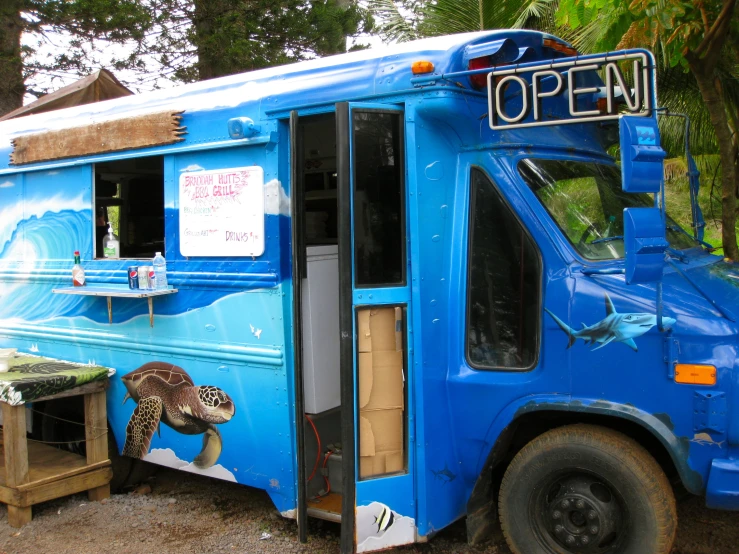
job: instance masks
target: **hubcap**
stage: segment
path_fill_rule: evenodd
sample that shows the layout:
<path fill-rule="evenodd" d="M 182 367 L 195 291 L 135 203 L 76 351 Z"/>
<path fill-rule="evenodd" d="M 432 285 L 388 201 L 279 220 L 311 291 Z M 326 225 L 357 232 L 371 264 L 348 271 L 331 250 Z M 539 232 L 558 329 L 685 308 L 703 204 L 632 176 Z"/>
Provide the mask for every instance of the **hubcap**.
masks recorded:
<path fill-rule="evenodd" d="M 624 516 L 621 503 L 609 486 L 602 481 L 588 474 L 580 473 L 559 478 L 543 491 L 538 500 L 538 523 L 540 531 L 569 552 L 580 554 L 600 554 L 611 550 L 621 542 L 624 532 Z"/>

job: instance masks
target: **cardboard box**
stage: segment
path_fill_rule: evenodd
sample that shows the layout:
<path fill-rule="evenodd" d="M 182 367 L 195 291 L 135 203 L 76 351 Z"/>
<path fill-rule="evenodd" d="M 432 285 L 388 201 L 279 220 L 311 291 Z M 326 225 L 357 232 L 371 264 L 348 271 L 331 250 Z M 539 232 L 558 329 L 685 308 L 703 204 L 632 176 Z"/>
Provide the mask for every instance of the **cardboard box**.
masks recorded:
<path fill-rule="evenodd" d="M 359 391 L 359 402 L 360 412 L 367 411 L 389 409 L 404 409 L 403 355 L 403 351 L 381 351 L 376 352 L 359 353 L 358 357 Z"/>
<path fill-rule="evenodd" d="M 403 351 L 403 331 L 402 308 L 398 307 L 390 307 L 388 308 L 366 308 L 357 311 L 358 341 L 358 352 L 383 351 L 396 350 Z"/>
<path fill-rule="evenodd" d="M 366 477 L 404 470 L 403 409 L 384 409 L 360 412 L 360 477 Z"/>
<path fill-rule="evenodd" d="M 360 415 L 359 427 L 360 477 L 367 477 L 403 471 L 405 464 L 403 431 L 404 427 L 404 405 L 405 395 L 402 309 L 394 307 L 384 308 L 370 308 L 359 310 L 357 314 L 358 339 L 358 399 Z"/>

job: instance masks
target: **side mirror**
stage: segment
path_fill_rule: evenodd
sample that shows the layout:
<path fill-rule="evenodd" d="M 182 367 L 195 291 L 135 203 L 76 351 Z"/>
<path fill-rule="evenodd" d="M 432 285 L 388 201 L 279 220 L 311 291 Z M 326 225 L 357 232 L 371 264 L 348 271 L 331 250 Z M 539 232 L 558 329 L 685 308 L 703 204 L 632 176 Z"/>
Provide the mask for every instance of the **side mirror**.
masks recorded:
<path fill-rule="evenodd" d="M 624 213 L 624 221 L 625 269 L 626 283 L 631 284 L 657 282 L 662 279 L 664 263 L 664 253 L 668 246 L 665 234 L 665 227 L 661 212 L 658 208 L 625 208 Z"/>
<path fill-rule="evenodd" d="M 660 193 L 663 176 L 663 160 L 667 155 L 660 145 L 660 137 L 656 120 L 646 117 L 622 116 L 619 121 L 622 179 L 622 188 L 624 192 L 633 193 Z"/>

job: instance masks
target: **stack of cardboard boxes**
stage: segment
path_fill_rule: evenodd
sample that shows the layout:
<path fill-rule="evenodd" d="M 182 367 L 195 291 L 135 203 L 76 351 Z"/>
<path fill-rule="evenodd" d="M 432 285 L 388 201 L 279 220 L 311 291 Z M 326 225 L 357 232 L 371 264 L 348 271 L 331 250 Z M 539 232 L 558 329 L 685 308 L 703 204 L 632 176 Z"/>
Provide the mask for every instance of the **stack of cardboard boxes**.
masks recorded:
<path fill-rule="evenodd" d="M 404 385 L 403 310 L 398 307 L 370 308 L 358 310 L 358 388 L 360 443 L 360 478 L 399 472 L 405 470 L 405 458 L 403 434 L 404 424 Z"/>

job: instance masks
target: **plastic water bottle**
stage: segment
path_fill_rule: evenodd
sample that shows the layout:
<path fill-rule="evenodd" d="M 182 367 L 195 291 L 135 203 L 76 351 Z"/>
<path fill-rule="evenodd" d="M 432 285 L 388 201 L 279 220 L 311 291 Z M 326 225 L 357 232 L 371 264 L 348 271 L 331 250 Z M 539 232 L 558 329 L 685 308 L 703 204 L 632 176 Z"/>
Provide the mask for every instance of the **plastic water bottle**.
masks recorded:
<path fill-rule="evenodd" d="M 160 252 L 157 251 L 152 263 L 156 277 L 156 289 L 159 290 L 168 288 L 166 273 L 166 261 Z"/>

